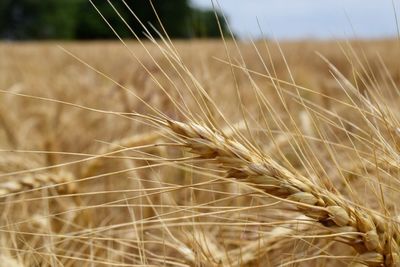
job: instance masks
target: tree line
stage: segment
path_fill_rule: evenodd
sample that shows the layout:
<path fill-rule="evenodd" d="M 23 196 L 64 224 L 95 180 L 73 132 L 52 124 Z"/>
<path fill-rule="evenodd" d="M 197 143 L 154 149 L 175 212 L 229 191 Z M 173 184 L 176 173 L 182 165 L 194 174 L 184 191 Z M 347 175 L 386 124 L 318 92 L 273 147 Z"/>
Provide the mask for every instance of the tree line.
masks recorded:
<path fill-rule="evenodd" d="M 12 40 L 51 39 L 111 39 L 117 37 L 100 15 L 99 11 L 122 38 L 132 38 L 133 34 L 125 24 L 124 20 L 139 37 L 143 37 L 148 34 L 144 27 L 148 28 L 151 34 L 163 31 L 159 19 L 171 38 L 197 38 L 201 37 L 214 38 L 220 36 L 220 28 L 225 35 L 229 35 L 226 22 L 220 13 L 210 9 L 201 9 L 191 6 L 188 0 L 110 0 L 92 0 L 92 4 L 89 0 L 0 0 L 0 38 Z"/>

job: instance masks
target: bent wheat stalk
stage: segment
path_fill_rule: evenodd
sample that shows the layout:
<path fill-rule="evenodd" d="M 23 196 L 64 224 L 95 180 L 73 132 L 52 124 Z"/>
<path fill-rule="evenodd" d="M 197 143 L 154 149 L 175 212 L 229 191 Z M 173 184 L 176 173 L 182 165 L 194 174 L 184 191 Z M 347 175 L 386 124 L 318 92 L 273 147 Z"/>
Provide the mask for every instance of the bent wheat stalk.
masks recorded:
<path fill-rule="evenodd" d="M 212 159 L 226 172 L 226 176 L 250 183 L 255 187 L 273 196 L 297 203 L 297 209 L 306 216 L 315 220 L 328 229 L 337 234 L 336 240 L 352 246 L 360 255 L 353 260 L 357 263 L 367 266 L 400 266 L 399 249 L 400 238 L 398 225 L 385 219 L 381 216 L 367 211 L 322 187 L 318 186 L 302 175 L 293 173 L 277 163 L 269 156 L 246 147 L 240 143 L 218 131 L 206 126 L 190 122 L 186 123 L 170 120 L 161 124 L 171 129 L 180 144 L 190 149 L 192 153 L 196 154 L 205 159 Z"/>

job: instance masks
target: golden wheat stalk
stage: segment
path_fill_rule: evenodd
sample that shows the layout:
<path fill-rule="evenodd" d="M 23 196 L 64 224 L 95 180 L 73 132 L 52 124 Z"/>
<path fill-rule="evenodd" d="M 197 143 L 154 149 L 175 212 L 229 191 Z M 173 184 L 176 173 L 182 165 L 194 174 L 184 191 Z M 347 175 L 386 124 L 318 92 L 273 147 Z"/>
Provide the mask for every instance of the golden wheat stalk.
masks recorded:
<path fill-rule="evenodd" d="M 400 266 L 399 251 L 399 242 L 400 238 L 398 226 L 385 220 L 382 216 L 367 211 L 339 196 L 313 183 L 305 177 L 299 174 L 294 174 L 276 162 L 270 157 L 258 151 L 252 150 L 219 132 L 206 126 L 190 122 L 186 123 L 169 120 L 164 125 L 172 130 L 175 136 L 179 137 L 178 142 L 202 158 L 215 160 L 226 173 L 227 177 L 244 181 L 273 196 L 297 203 L 297 209 L 306 216 L 317 221 L 328 229 L 337 234 L 336 240 L 351 245 L 360 255 L 354 261 L 367 266 Z"/>

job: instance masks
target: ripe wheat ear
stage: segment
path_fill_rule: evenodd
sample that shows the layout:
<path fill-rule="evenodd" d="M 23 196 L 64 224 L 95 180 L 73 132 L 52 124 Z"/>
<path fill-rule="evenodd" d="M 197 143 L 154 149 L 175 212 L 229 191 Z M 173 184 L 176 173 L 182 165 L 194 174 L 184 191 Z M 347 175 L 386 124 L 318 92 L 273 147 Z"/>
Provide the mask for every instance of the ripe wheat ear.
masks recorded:
<path fill-rule="evenodd" d="M 297 204 L 297 209 L 306 216 L 318 222 L 333 233 L 337 234 L 336 241 L 345 243 L 353 247 L 360 255 L 353 260 L 357 265 L 374 266 L 400 266 L 399 249 L 399 243 L 400 239 L 398 225 L 391 222 L 381 215 L 369 212 L 350 202 L 343 197 L 313 183 L 304 176 L 293 173 L 276 162 L 269 156 L 259 151 L 254 151 L 231 138 L 227 137 L 222 133 L 207 126 L 191 122 L 186 123 L 170 120 L 162 124 L 173 132 L 175 138 L 180 145 L 189 148 L 191 152 L 200 156 L 204 159 L 212 159 L 225 171 L 227 177 L 243 181 L 271 195 Z"/>

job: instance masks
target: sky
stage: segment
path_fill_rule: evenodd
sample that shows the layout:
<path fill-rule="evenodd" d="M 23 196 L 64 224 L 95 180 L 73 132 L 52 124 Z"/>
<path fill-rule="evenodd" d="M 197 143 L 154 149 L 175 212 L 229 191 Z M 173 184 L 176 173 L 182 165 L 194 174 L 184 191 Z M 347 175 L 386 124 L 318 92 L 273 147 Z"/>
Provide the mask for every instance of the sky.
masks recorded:
<path fill-rule="evenodd" d="M 373 38 L 392 37 L 397 35 L 395 10 L 400 18 L 400 0 L 217 0 L 227 18 L 234 32 L 244 39 L 266 36 L 278 39 L 297 39 L 316 38 L 320 39 L 343 38 Z M 211 0 L 192 0 L 192 4 L 198 7 L 212 7 Z M 263 33 L 262 35 L 257 20 L 259 21 Z"/>

